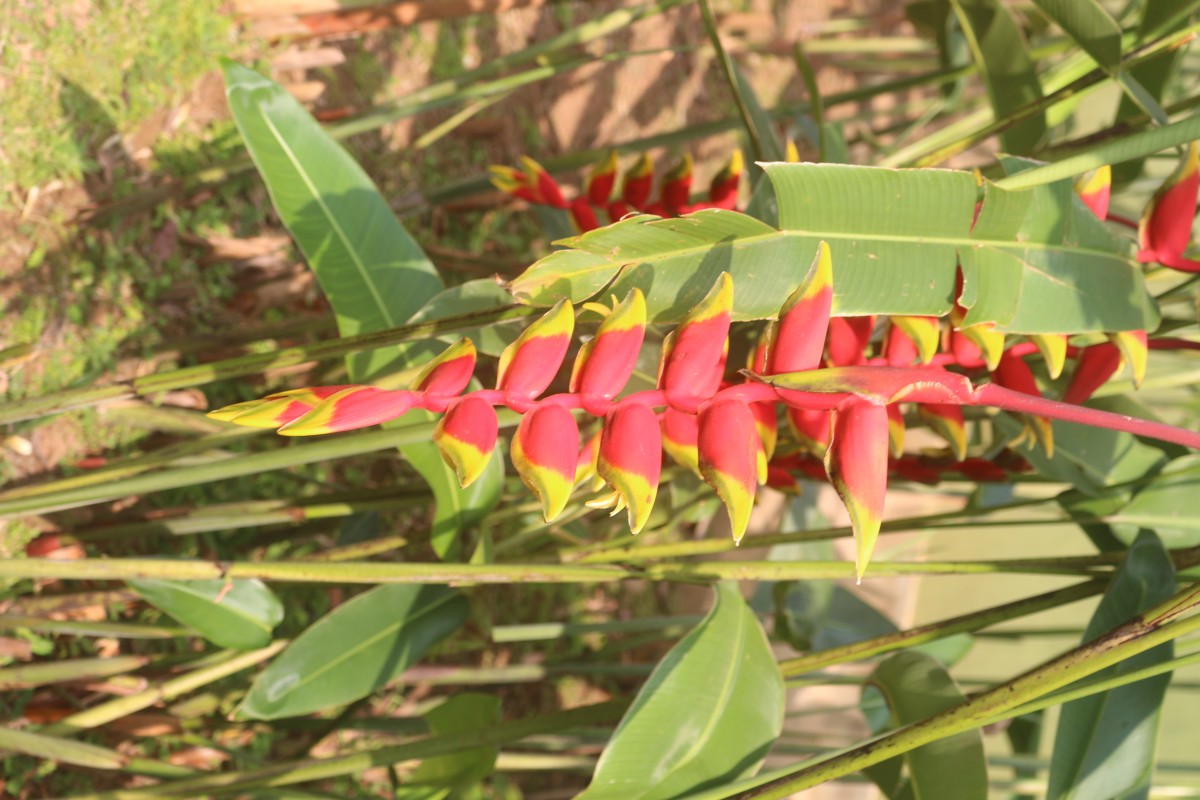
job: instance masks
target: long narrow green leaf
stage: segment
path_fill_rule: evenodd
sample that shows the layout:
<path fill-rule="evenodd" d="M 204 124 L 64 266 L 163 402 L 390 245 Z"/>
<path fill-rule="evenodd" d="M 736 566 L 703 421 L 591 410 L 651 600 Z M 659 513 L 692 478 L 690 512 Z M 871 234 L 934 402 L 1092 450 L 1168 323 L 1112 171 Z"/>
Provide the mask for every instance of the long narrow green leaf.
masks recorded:
<path fill-rule="evenodd" d="M 461 792 L 489 775 L 495 766 L 499 750 L 495 745 L 426 759 L 415 769 L 408 783 L 429 785 L 418 787 L 399 787 L 394 800 L 440 800 L 455 792 Z M 473 693 L 464 693 L 452 697 L 423 716 L 432 735 L 450 736 L 493 727 L 499 723 L 501 718 L 500 697 Z"/>
<path fill-rule="evenodd" d="M 422 658 L 429 648 L 459 628 L 467 618 L 467 600 L 459 591 L 436 585 L 400 585 L 379 586 L 341 605 L 304 631 L 273 663 L 256 678 L 236 714 L 243 719 L 273 719 L 300 715 L 356 701 L 392 680 Z"/>
<path fill-rule="evenodd" d="M 1024 36 L 1011 11 L 999 0 L 951 0 L 977 64 L 982 70 L 996 118 L 1001 120 L 1013 111 L 1042 98 L 1042 88 Z M 1046 134 L 1045 114 L 1038 114 L 1006 130 L 1001 136 L 1007 152 L 1022 154 L 1032 151 Z"/>
<path fill-rule="evenodd" d="M 668 653 L 645 684 L 605 748 L 588 789 L 578 796 L 582 800 L 664 800 L 725 783 L 744 775 L 753 774 L 783 726 L 784 686 L 764 633 L 734 584 L 719 584 L 715 606 L 708 616 Z"/>
<path fill-rule="evenodd" d="M 115 770 L 123 768 L 128 762 L 129 758 L 116 751 L 103 747 L 37 733 L 16 730 L 0 727 L 0 750 L 9 750 L 42 759 L 61 762 L 94 769 Z"/>
<path fill-rule="evenodd" d="M 912 795 L 923 800 L 986 800 L 988 793 L 987 764 L 980 730 L 971 730 L 913 749 L 902 758 L 908 763 Z M 898 726 L 916 723 L 963 702 L 965 697 L 943 666 L 931 656 L 912 651 L 894 654 L 879 664 L 868 681 L 882 692 Z"/>
<path fill-rule="evenodd" d="M 1149 789 L 1162 702 L 1171 677 L 1167 674 L 1065 705 L 1059 718 L 1049 775 L 1048 800 L 1080 800 L 1084 798 L 1127 797 Z M 1126 559 L 1083 634 L 1083 642 L 1115 628 L 1171 595 L 1175 574 L 1171 559 L 1154 533 L 1145 529 L 1131 546 Z M 1104 680 L 1172 660 L 1173 643 L 1167 642 L 1096 674 L 1093 679 Z"/>
<path fill-rule="evenodd" d="M 1118 67 L 1121 56 L 1121 29 L 1097 0 L 1035 0 L 1036 6 L 1067 33 L 1100 65 L 1111 70 Z"/>

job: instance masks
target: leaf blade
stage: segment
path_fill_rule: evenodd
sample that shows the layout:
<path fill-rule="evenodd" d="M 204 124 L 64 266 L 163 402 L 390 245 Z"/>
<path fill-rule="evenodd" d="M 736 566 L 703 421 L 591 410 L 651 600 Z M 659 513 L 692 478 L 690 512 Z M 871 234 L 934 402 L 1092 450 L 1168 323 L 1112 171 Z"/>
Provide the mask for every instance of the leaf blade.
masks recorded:
<path fill-rule="evenodd" d="M 441 585 L 388 584 L 366 591 L 330 612 L 304 631 L 255 679 L 236 714 L 240 719 L 274 719 L 305 714 L 358 700 L 399 676 L 438 642 L 450 635 L 467 620 L 467 601 L 460 592 Z"/>
<path fill-rule="evenodd" d="M 181 623 L 194 629 L 206 639 L 221 647 L 246 650 L 263 647 L 270 643 L 273 629 L 283 620 L 284 612 L 282 604 L 266 585 L 256 578 L 227 580 L 179 581 L 144 579 L 128 579 L 126 583 L 149 603 Z"/>

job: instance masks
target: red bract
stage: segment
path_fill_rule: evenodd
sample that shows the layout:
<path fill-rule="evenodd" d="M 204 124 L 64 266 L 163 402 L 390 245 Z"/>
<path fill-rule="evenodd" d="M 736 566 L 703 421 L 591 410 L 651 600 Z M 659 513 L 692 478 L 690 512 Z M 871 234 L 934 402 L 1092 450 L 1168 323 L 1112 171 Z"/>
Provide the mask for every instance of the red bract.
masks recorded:
<path fill-rule="evenodd" d="M 733 209 L 737 207 L 741 178 L 744 171 L 744 158 L 740 149 L 735 149 L 731 155 L 729 162 L 714 176 L 709 186 L 709 200 L 715 208 Z"/>
<path fill-rule="evenodd" d="M 1111 189 L 1111 168 L 1108 164 L 1097 169 L 1089 175 L 1081 178 L 1075 183 L 1075 190 L 1084 204 L 1090 209 L 1102 220 L 1107 218 Z"/>
<path fill-rule="evenodd" d="M 617 175 L 618 159 L 615 151 L 610 151 L 603 159 L 594 166 L 587 180 L 586 191 L 587 201 L 597 207 L 604 207 L 608 202 L 613 192 Z"/>
<path fill-rule="evenodd" d="M 414 393 L 409 391 L 390 391 L 367 386 L 351 386 L 328 396 L 306 413 L 281 426 L 278 430 L 280 434 L 288 436 L 309 436 L 351 430 L 374 425 L 397 418 L 409 410 L 413 406 Z"/>
<path fill-rule="evenodd" d="M 864 574 L 878 535 L 883 516 L 888 464 L 888 422 L 885 407 L 854 398 L 838 407 L 833 413 L 832 439 L 824 459 L 829 478 L 845 505 L 854 531 L 856 546 L 856 572 L 860 581 Z"/>
<path fill-rule="evenodd" d="M 579 437 L 578 426 L 571 412 L 561 405 L 537 405 L 523 417 L 512 442 L 511 459 L 522 481 L 541 502 L 545 521 L 549 523 L 561 514 L 574 487 L 578 459 Z"/>
<path fill-rule="evenodd" d="M 1200 272 L 1200 261 L 1189 259 L 1184 254 L 1191 244 L 1192 227 L 1197 208 L 1197 194 L 1200 189 L 1200 148 L 1194 141 L 1189 146 L 1176 170 L 1159 189 L 1142 215 L 1138 229 L 1139 245 L 1138 259 L 1144 262 L 1157 262 L 1174 269 L 1187 272 Z"/>
<path fill-rule="evenodd" d="M 866 363 L 866 350 L 874 327 L 875 319 L 872 315 L 865 317 L 835 317 L 829 320 L 827 345 L 829 366 L 854 366 Z"/>
<path fill-rule="evenodd" d="M 478 479 L 486 468 L 496 445 L 498 430 L 497 416 L 493 406 L 478 396 L 467 396 L 453 402 L 435 427 L 433 438 L 447 464 L 454 468 L 460 485 L 465 488 Z"/>
<path fill-rule="evenodd" d="M 585 197 L 580 196 L 571 201 L 569 208 L 573 222 L 581 233 L 594 230 L 600 226 L 599 219 Z"/>
<path fill-rule="evenodd" d="M 569 348 L 574 328 L 573 308 L 567 300 L 561 300 L 536 322 L 530 326 L 501 353 L 498 370 L 497 388 L 516 400 L 532 400 L 546 390 L 555 377 Z"/>
<path fill-rule="evenodd" d="M 613 514 L 627 506 L 630 530 L 634 534 L 639 533 L 648 521 L 656 498 L 661 471 L 662 453 L 662 441 L 657 416 L 649 407 L 639 404 L 622 404 L 606 416 L 599 448 L 597 471 L 616 496 L 617 500 Z"/>
<path fill-rule="evenodd" d="M 705 407 L 699 416 L 698 456 L 701 475 L 718 494 L 726 508 L 735 542 L 740 542 L 747 528 L 756 492 L 759 467 L 759 450 L 754 415 L 745 403 L 735 400 L 717 400 Z"/>
<path fill-rule="evenodd" d="M 678 164 L 664 177 L 660 202 L 668 215 L 679 215 L 689 204 L 691 187 L 693 175 L 693 163 L 690 155 L 685 154 Z"/>
<path fill-rule="evenodd" d="M 969 329 L 991 336 L 992 383 L 973 383 L 986 365 L 974 343 L 958 330 L 949 338 L 954 355 L 932 353 L 941 325 L 934 318 L 900 317 L 891 321 L 883 355 L 862 363 L 873 320 L 854 318 L 834 322 L 845 342 L 829 347 L 832 357 L 853 360 L 855 366 L 820 366 L 832 292 L 830 251 L 822 242 L 809 273 L 759 339 L 760 347 L 749 358 L 748 383 L 722 384 L 735 289 L 730 275 L 721 272 L 707 296 L 689 312 L 665 342 L 658 387 L 619 398 L 642 344 L 647 305 L 637 289 L 613 309 L 587 303 L 604 317 L 594 337 L 581 348 L 567 391 L 538 400 L 556 378 L 574 332 L 574 309 L 564 299 L 528 328 L 500 355 L 497 388 L 465 393 L 477 353 L 468 339 L 456 343 L 422 369 L 408 392 L 368 386 L 317 387 L 280 393 L 212 412 L 211 417 L 296 435 L 348 430 L 392 419 L 413 407 L 444 414 L 432 436 L 464 487 L 480 477 L 494 449 L 498 428 L 495 406 L 505 406 L 523 416 L 511 443 L 512 460 L 522 481 L 538 496 L 547 521 L 559 516 L 577 484 L 608 485 L 609 493 L 588 505 L 627 508 L 632 531 L 646 527 L 659 484 L 663 449 L 714 487 L 728 511 L 735 540 L 745 533 L 758 482 L 794 488 L 796 475 L 831 478 L 849 511 L 856 535 L 858 574 L 862 576 L 878 533 L 888 470 L 915 480 L 937 481 L 944 473 L 993 480 L 1029 465 L 1005 452 L 989 461 L 967 458 L 962 406 L 991 406 L 1030 420 L 1029 430 L 1050 449 L 1049 419 L 1104 427 L 1200 449 L 1200 433 L 1043 398 L 1025 359 L 1041 351 L 1052 374 L 1066 356 L 1066 337 L 1051 334 L 1004 349 L 1002 334 L 986 327 Z M 1114 373 L 1124 352 L 1137 379 L 1144 370 L 1147 342 L 1143 331 L 1126 331 L 1081 351 L 1065 398 L 1081 402 Z M 918 413 L 946 437 L 957 460 L 903 454 L 904 420 L 898 403 L 916 404 Z M 580 453 L 576 412 L 604 418 L 604 427 Z M 789 453 L 774 458 L 780 403 L 796 433 Z"/>
<path fill-rule="evenodd" d="M 569 389 L 581 395 L 584 409 L 594 414 L 603 414 L 607 403 L 621 391 L 631 376 L 643 343 L 646 323 L 646 309 L 644 297 L 639 289 L 633 288 L 621 303 L 612 310 L 601 324 L 595 336 L 581 347 L 573 368 Z"/>
<path fill-rule="evenodd" d="M 474 373 L 476 360 L 476 349 L 470 339 L 461 339 L 427 364 L 409 386 L 413 392 L 423 392 L 435 397 L 456 396 L 466 389 Z"/>
<path fill-rule="evenodd" d="M 773 328 L 768 349 L 769 373 L 778 373 L 812 369 L 819 366 L 831 320 L 830 315 L 833 294 L 832 263 L 828 246 L 822 241 L 803 281 L 784 303 L 778 315 L 778 322 Z"/>
<path fill-rule="evenodd" d="M 621 197 L 622 201 L 631 208 L 641 210 L 646 206 L 652 190 L 653 182 L 653 162 L 648 154 L 642 154 L 635 166 L 627 172 L 623 182 Z"/>
<path fill-rule="evenodd" d="M 659 387 L 664 390 L 669 404 L 689 410 L 696 409 L 700 399 L 711 396 L 719 385 L 727 351 L 727 340 L 733 306 L 733 282 L 727 272 L 721 274 L 709 294 L 687 314 L 676 329 L 666 338 L 659 373 Z"/>

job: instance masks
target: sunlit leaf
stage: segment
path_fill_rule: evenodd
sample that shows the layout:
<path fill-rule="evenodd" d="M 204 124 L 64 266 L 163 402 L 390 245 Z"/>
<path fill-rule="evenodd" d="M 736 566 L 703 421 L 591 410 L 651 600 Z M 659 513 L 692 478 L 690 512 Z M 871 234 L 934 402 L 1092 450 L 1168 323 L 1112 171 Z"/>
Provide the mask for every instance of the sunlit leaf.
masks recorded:
<path fill-rule="evenodd" d="M 1171 677 L 1168 673 L 1065 704 L 1060 715 L 1049 772 L 1047 798 L 1053 800 L 1098 800 L 1135 795 L 1150 786 L 1161 706 Z M 1085 630 L 1083 642 L 1103 634 L 1170 596 L 1175 589 L 1175 571 L 1169 556 L 1154 533 L 1145 529 L 1131 546 L 1125 560 Z M 1095 674 L 1092 679 L 1103 680 L 1168 661 L 1173 657 L 1173 642 L 1168 642 Z"/>
<path fill-rule="evenodd" d="M 399 787 L 394 800 L 440 800 L 481 780 L 491 773 L 499 751 L 499 747 L 491 746 L 425 759 L 413 772 L 405 784 L 425 784 Z M 498 723 L 501 716 L 500 697 L 474 693 L 465 693 L 451 697 L 423 716 L 431 735 L 468 734 Z"/>
<path fill-rule="evenodd" d="M 664 657 L 645 684 L 603 752 L 589 787 L 577 797 L 587 800 L 665 800 L 722 784 L 755 771 L 782 728 L 784 705 L 784 685 L 763 631 L 734 583 L 719 584 L 715 606 L 710 613 Z"/>
<path fill-rule="evenodd" d="M 438 585 L 388 584 L 366 591 L 328 613 L 304 631 L 256 678 L 237 712 L 242 719 L 272 719 L 302 715 L 351 702 L 365 696 L 394 679 L 422 658 L 429 648 L 457 630 L 467 618 L 467 601 L 459 591 Z"/>
<path fill-rule="evenodd" d="M 283 604 L 261 580 L 240 578 L 228 580 L 173 581 L 148 579 L 130 579 L 126 582 L 148 602 L 181 623 L 193 628 L 205 638 L 222 648 L 248 649 L 263 647 L 271 641 L 273 629 L 284 619 Z"/>

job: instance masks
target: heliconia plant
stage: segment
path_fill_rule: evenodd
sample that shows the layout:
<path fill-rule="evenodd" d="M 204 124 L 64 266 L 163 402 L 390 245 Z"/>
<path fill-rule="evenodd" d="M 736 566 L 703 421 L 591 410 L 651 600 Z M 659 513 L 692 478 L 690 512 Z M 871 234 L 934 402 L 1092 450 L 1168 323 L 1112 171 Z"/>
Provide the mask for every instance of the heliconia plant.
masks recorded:
<path fill-rule="evenodd" d="M 864 576 L 881 523 L 888 472 L 920 480 L 930 477 L 904 458 L 901 403 L 917 406 L 920 418 L 947 441 L 952 461 L 939 469 L 988 471 L 970 459 L 963 406 L 988 406 L 1015 413 L 1049 455 L 1054 449 L 1049 419 L 1082 422 L 1200 448 L 1200 434 L 1076 405 L 1111 375 L 1125 352 L 1137 372 L 1144 363 L 1146 340 L 1140 332 L 1112 334 L 1114 340 L 1075 350 L 1079 362 L 1062 402 L 1045 398 L 1026 359 L 1043 352 L 1035 342 L 1016 343 L 989 356 L 976 347 L 930 352 L 941 326 L 929 318 L 893 318 L 878 355 L 871 355 L 873 319 L 830 317 L 835 258 L 824 242 L 766 330 L 747 370 L 731 376 L 726 371 L 735 286 L 724 271 L 708 293 L 664 339 L 656 388 L 622 395 L 642 347 L 647 324 L 645 299 L 637 288 L 611 307 L 589 302 L 587 306 L 603 318 L 594 335 L 577 350 L 566 391 L 547 394 L 567 358 L 575 327 L 575 308 L 561 299 L 505 349 L 498 360 L 496 388 L 466 391 L 476 366 L 476 351 L 469 338 L 458 341 L 422 368 L 407 390 L 384 390 L 369 386 L 317 387 L 278 394 L 214 411 L 209 416 L 236 424 L 277 427 L 283 435 L 311 435 L 356 429 L 393 419 L 416 407 L 442 414 L 433 439 L 465 488 L 481 475 L 497 444 L 497 405 L 523 415 L 511 440 L 510 458 L 522 481 L 539 500 L 547 523 L 562 514 L 576 488 L 595 478 L 603 488 L 587 505 L 628 512 L 630 530 L 636 534 L 646 526 L 656 499 L 664 452 L 683 468 L 697 472 L 716 492 L 726 508 L 735 542 L 746 532 L 758 486 L 813 475 L 804 453 L 823 459 L 824 473 L 845 504 L 856 536 L 858 577 Z M 599 419 L 602 432 L 581 445 L 578 414 Z M 796 431 L 786 447 L 776 447 L 777 421 L 783 413 Z M 896 341 L 908 341 L 906 356 L 898 358 Z M 991 377 L 979 385 L 967 374 Z M 1002 461 L 990 464 L 1004 475 Z"/>

